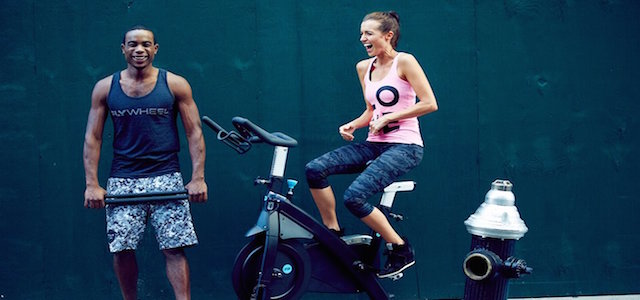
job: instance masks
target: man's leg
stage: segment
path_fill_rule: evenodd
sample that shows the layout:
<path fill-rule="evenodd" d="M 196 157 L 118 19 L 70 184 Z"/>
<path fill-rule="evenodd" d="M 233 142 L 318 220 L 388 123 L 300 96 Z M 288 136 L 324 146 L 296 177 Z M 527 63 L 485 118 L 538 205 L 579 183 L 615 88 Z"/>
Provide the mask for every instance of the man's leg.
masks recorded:
<path fill-rule="evenodd" d="M 121 292 L 124 300 L 137 300 L 137 291 L 138 269 L 135 253 L 133 250 L 126 250 L 114 253 L 113 267 L 120 285 Z"/>
<path fill-rule="evenodd" d="M 165 256 L 167 277 L 174 291 L 175 299 L 190 299 L 190 285 L 189 268 L 186 256 L 184 251 L 184 247 L 196 245 L 198 242 L 190 211 L 189 201 L 185 200 L 169 201 L 151 205 L 151 210 L 150 221 L 156 232 L 156 238 L 160 248 Z M 178 190 L 184 187 L 180 173 L 174 173 L 165 175 L 154 177 L 153 181 L 155 186 L 163 186 L 163 190 Z"/>
<path fill-rule="evenodd" d="M 190 299 L 190 287 L 189 268 L 187 259 L 183 248 L 176 248 L 174 249 L 167 249 L 162 251 L 165 256 L 166 262 L 166 270 L 167 276 L 173 288 L 176 300 L 186 300 Z"/>
<path fill-rule="evenodd" d="M 114 270 L 119 282 L 122 295 L 124 300 L 137 300 L 137 294 L 138 268 L 135 250 L 141 239 L 145 230 L 147 213 L 144 205 L 107 205 L 105 209 L 106 217 L 106 230 L 109 247 L 109 251 L 114 254 L 113 261 Z M 138 180 L 126 178 L 112 178 L 107 179 L 107 192 L 111 194 L 117 195 L 133 193 Z"/>

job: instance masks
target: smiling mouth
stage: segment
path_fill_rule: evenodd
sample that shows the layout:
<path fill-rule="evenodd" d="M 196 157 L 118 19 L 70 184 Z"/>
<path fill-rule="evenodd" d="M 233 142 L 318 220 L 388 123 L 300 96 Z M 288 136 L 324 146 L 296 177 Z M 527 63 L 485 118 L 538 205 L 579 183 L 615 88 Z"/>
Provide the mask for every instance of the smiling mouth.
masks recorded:
<path fill-rule="evenodd" d="M 372 47 L 372 44 L 364 44 L 364 47 L 367 49 L 372 49 L 373 45 Z"/>
<path fill-rule="evenodd" d="M 145 56 L 133 56 L 133 58 L 132 56 L 133 60 L 138 61 L 144 61 L 149 57 Z"/>

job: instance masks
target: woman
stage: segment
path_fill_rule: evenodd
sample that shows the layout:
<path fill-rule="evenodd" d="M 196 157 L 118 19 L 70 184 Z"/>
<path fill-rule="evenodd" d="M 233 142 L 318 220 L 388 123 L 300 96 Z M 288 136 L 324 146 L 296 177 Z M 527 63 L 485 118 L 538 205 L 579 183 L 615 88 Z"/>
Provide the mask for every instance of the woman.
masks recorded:
<path fill-rule="evenodd" d="M 367 141 L 361 142 L 354 142 L 327 153 L 313 160 L 306 165 L 306 175 L 311 193 L 318 208 L 324 225 L 339 235 L 344 235 L 344 230 L 340 228 L 335 211 L 335 196 L 327 180 L 328 175 L 357 173 L 361 173 L 344 193 L 344 202 L 349 211 L 382 236 L 388 244 L 387 261 L 378 275 L 382 279 L 396 275 L 415 263 L 413 250 L 406 238 L 400 237 L 380 210 L 366 202 L 368 198 L 381 191 L 398 177 L 404 174 L 419 164 L 423 154 L 423 143 L 420 132 L 417 117 L 436 111 L 437 105 L 435 97 L 425 74 L 418 62 L 411 54 L 396 51 L 398 39 L 400 35 L 398 14 L 392 12 L 374 12 L 365 16 L 361 24 L 360 39 L 370 58 L 360 61 L 356 66 L 365 99 L 366 108 L 359 117 L 339 127 L 339 133 L 345 141 L 354 141 L 354 130 L 368 126 L 369 130 Z"/>

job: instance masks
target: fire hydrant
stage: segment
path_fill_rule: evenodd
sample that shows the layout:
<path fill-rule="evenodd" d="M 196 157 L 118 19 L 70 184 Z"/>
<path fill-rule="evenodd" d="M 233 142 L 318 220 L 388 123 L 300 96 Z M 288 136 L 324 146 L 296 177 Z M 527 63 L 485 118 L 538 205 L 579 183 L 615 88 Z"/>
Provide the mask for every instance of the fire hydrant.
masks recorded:
<path fill-rule="evenodd" d="M 524 260 L 513 257 L 515 242 L 522 237 L 528 230 L 515 205 L 515 196 L 512 191 L 513 184 L 507 180 L 498 179 L 491 184 L 491 188 L 486 194 L 484 203 L 464 222 L 468 232 L 472 235 L 471 250 L 464 259 L 463 268 L 466 277 L 464 296 L 463 300 L 506 300 L 508 292 L 508 280 L 512 278 L 518 278 L 523 274 L 528 274 L 532 272 L 532 268 L 528 267 Z"/>

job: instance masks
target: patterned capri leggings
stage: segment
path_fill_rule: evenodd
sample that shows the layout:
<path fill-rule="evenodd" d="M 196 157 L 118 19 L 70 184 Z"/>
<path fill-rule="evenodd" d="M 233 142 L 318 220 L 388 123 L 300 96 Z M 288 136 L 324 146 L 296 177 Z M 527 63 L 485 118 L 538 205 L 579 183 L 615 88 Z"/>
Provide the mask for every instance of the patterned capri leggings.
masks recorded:
<path fill-rule="evenodd" d="M 415 167 L 421 162 L 423 155 L 423 147 L 413 144 L 383 143 L 365 142 L 352 143 L 329 152 L 309 162 L 305 168 L 306 176 L 309 187 L 313 189 L 322 189 L 330 186 L 327 177 L 334 174 L 346 174 L 361 173 L 344 193 L 344 203 L 348 210 L 358 218 L 367 217 L 375 208 L 366 200 L 381 191 L 398 177 L 403 175 Z"/>

